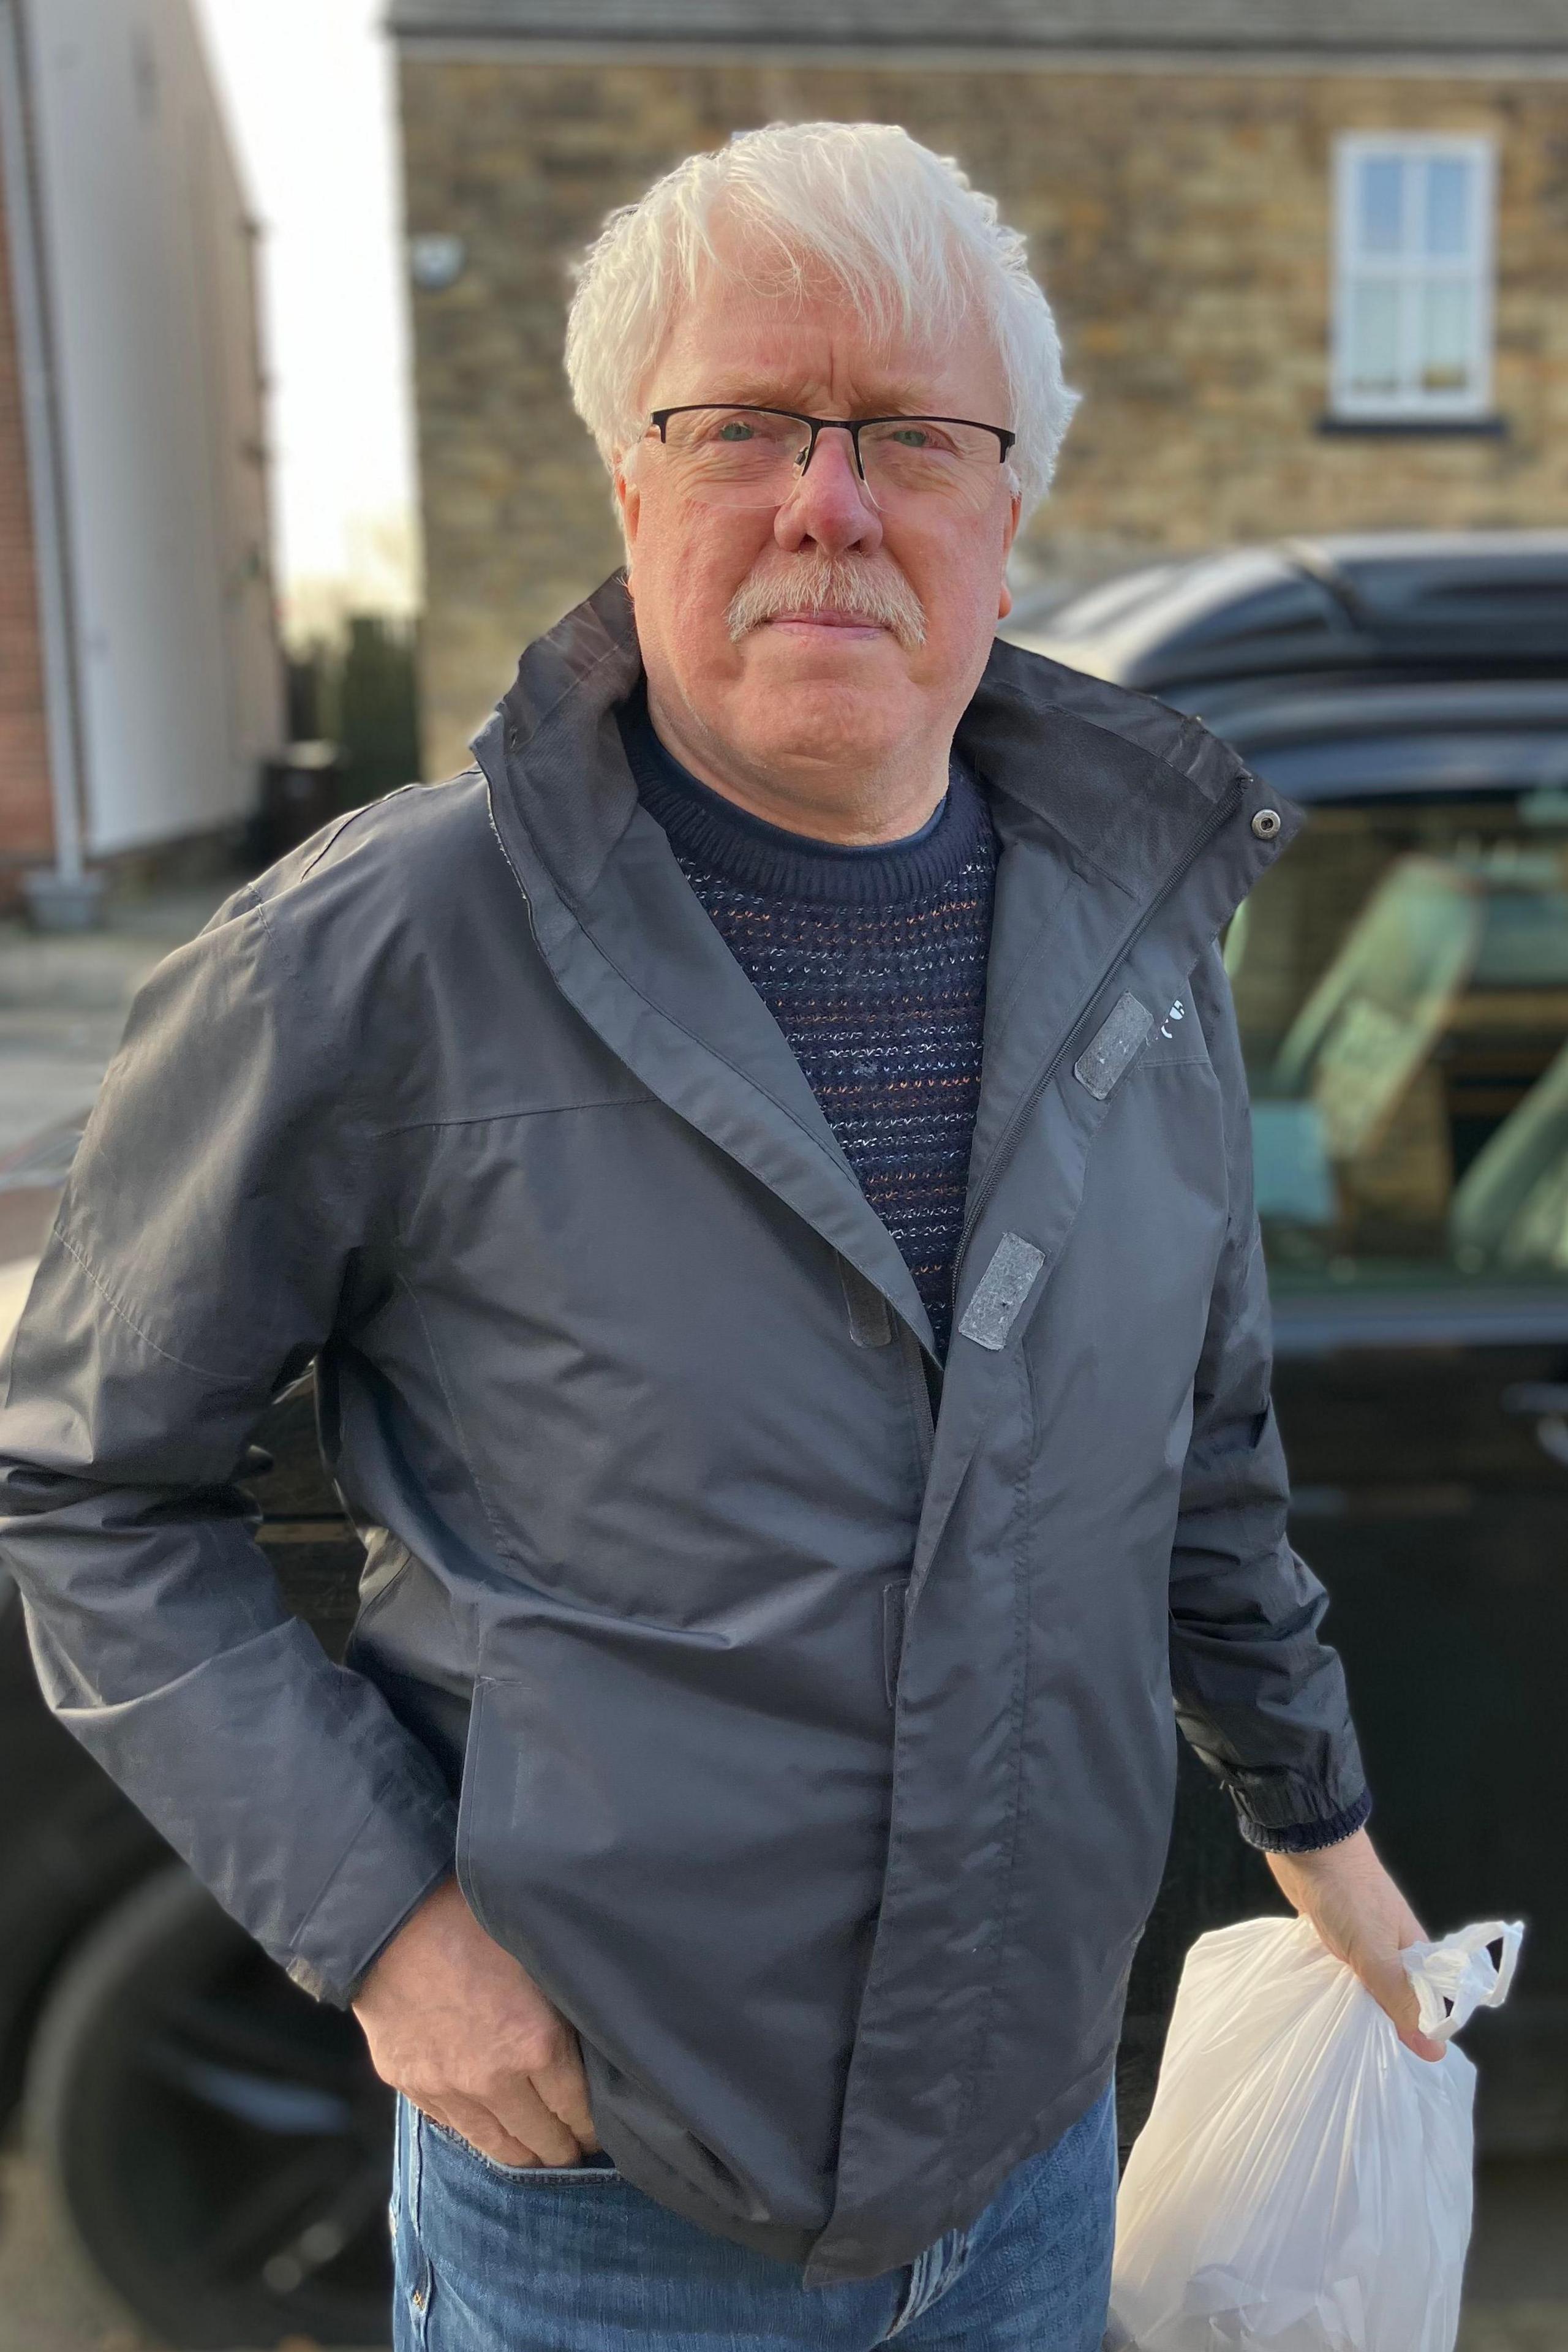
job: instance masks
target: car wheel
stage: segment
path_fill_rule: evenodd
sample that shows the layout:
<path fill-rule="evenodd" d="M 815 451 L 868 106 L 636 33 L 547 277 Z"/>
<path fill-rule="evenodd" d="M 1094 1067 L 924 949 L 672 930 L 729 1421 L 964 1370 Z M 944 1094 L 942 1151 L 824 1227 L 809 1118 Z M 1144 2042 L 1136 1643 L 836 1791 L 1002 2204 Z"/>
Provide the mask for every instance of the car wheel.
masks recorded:
<path fill-rule="evenodd" d="M 161 1871 L 100 1921 L 61 1973 L 39 2024 L 27 2084 L 28 2137 L 47 2166 L 74 2228 L 100 2271 L 147 2328 L 178 2347 L 271 2347 L 286 2336 L 334 2345 L 384 2342 L 390 2298 L 391 2095 L 374 2076 L 353 2018 L 303 1995 L 178 1864 Z"/>

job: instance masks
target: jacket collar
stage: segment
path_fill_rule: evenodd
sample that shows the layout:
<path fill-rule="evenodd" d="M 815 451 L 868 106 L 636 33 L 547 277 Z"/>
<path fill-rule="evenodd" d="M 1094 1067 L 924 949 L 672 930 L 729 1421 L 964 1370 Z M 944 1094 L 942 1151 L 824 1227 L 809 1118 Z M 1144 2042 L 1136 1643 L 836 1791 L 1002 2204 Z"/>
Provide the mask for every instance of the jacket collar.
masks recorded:
<path fill-rule="evenodd" d="M 956 746 L 977 773 L 1087 868 L 1101 873 L 1133 897 L 1158 887 L 1194 816 L 1212 807 L 1247 773 L 1237 757 L 1194 721 L 1187 721 L 1153 698 L 1114 687 L 998 640 L 956 735 Z M 642 675 L 632 607 L 623 573 L 616 572 L 522 654 L 516 679 L 472 745 L 495 791 L 514 808 L 564 893 L 582 903 L 638 804 L 613 714 Z M 1234 844 L 1228 869 L 1237 902 L 1273 856 L 1255 844 Z"/>
<path fill-rule="evenodd" d="M 625 577 L 616 574 L 523 655 L 516 680 L 472 747 L 489 782 L 492 824 L 526 898 L 536 940 L 565 996 L 652 1091 L 767 1184 L 879 1289 L 931 1350 L 931 1326 L 900 1253 L 866 1200 L 784 1037 L 692 895 L 660 829 L 640 806 L 614 714 L 640 675 L 640 657 Z M 1300 820 L 1278 800 L 1284 824 L 1266 844 L 1244 820 L 1264 796 L 1233 752 L 1164 707 L 998 642 L 957 734 L 957 748 L 988 793 L 1002 849 L 988 983 L 982 1096 L 971 1170 L 972 1197 L 1047 1066 L 1064 1051 L 1131 943 L 1157 921 L 1169 950 L 1158 966 L 1184 974 Z"/>

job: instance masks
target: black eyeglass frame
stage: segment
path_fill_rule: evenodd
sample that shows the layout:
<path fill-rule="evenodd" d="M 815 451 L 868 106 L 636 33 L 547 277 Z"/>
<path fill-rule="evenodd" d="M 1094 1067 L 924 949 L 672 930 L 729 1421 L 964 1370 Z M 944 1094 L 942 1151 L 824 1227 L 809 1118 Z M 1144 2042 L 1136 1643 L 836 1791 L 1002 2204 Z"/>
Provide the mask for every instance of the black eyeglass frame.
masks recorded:
<path fill-rule="evenodd" d="M 977 420 L 924 413 L 917 415 L 894 414 L 851 419 L 824 418 L 770 405 L 732 402 L 708 402 L 677 404 L 649 412 L 649 425 L 658 431 L 661 445 L 666 445 L 668 419 L 679 415 L 710 411 L 783 416 L 809 426 L 812 436 L 802 458 L 796 460 L 800 478 L 808 470 L 822 429 L 843 429 L 850 434 L 857 474 L 863 484 L 866 480 L 858 437 L 862 429 L 878 425 L 933 423 L 962 425 L 994 435 L 999 444 L 998 464 L 1005 465 L 1017 436 L 1014 431 Z"/>

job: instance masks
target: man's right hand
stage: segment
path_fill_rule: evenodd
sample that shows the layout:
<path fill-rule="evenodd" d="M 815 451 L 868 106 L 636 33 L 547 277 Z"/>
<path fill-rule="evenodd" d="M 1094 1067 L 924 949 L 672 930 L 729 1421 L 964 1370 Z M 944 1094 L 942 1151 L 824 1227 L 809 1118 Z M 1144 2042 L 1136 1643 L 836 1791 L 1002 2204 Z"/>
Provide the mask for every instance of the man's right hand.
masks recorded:
<path fill-rule="evenodd" d="M 578 2042 L 574 2031 L 514 1958 L 488 1936 L 471 1914 L 454 1879 L 448 1879 L 426 1898 L 373 1963 L 353 2002 L 377 2074 L 427 2115 L 500 2162 L 514 2166 L 570 2165 L 597 2147 Z"/>

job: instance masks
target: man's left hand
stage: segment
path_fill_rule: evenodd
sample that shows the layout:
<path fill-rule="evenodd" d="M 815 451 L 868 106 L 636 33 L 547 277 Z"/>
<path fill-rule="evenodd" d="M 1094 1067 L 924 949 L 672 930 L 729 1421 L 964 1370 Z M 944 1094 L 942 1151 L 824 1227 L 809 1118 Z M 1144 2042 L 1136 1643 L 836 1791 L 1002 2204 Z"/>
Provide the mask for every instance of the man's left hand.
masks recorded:
<path fill-rule="evenodd" d="M 1365 1829 L 1325 1849 L 1300 1854 L 1268 1853 L 1265 1857 L 1278 1884 L 1297 1911 L 1312 1924 L 1326 1948 L 1351 1969 L 1393 2021 L 1405 2045 L 1425 2060 L 1440 2060 L 1447 2046 L 1419 2031 L 1417 1998 L 1398 1956 L 1400 1950 L 1426 1938 L 1424 1929 L 1377 1856 Z"/>

